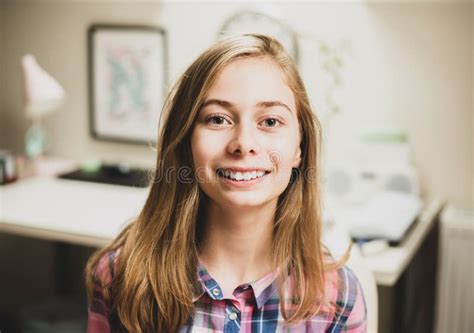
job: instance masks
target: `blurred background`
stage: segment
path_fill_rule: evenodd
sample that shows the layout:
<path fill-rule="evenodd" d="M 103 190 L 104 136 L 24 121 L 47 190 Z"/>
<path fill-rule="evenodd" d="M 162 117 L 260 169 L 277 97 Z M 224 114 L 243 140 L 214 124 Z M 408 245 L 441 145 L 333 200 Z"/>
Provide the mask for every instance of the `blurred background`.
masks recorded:
<path fill-rule="evenodd" d="M 473 270 L 474 149 L 473 84 L 474 3 L 470 1 L 308 1 L 302 2 L 170 1 L 4 0 L 0 2 L 0 184 L 0 331 L 5 332 L 64 332 L 83 331 L 86 312 L 82 270 L 90 253 L 114 237 L 127 219 L 139 210 L 148 189 L 142 178 L 153 167 L 156 157 L 154 148 L 164 94 L 195 57 L 223 35 L 242 32 L 259 32 L 274 35 L 290 50 L 300 70 L 312 104 L 323 126 L 325 217 L 328 241 L 337 253 L 342 233 L 357 243 L 354 266 L 360 267 L 370 305 L 370 332 L 474 332 L 474 324 L 470 314 L 474 305 Z"/>

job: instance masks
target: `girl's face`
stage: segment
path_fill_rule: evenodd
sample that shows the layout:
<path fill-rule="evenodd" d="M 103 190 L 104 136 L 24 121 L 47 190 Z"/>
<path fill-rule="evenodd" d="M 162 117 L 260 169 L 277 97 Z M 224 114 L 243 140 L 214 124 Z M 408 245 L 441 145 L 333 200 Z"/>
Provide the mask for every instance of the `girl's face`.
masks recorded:
<path fill-rule="evenodd" d="M 197 118 L 191 139 L 192 151 L 196 176 L 202 190 L 216 204 L 223 207 L 248 208 L 276 202 L 289 183 L 292 168 L 300 164 L 300 136 L 294 94 L 284 81 L 283 72 L 270 60 L 262 58 L 245 58 L 234 61 L 224 68 L 211 88 L 204 104 Z"/>

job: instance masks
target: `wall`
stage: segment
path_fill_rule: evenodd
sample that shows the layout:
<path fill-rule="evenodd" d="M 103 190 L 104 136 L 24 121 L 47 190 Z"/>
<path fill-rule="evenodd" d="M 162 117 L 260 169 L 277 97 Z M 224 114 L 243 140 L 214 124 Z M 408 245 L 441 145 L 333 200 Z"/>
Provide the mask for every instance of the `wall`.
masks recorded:
<path fill-rule="evenodd" d="M 358 42 L 359 53 L 345 85 L 344 100 L 347 112 L 339 122 L 339 133 L 354 126 L 390 123 L 407 129 L 412 143 L 414 160 L 426 191 L 431 195 L 437 194 L 460 205 L 473 205 L 472 192 L 468 185 L 473 179 L 472 167 L 474 147 L 470 139 L 473 133 L 472 120 L 472 79 L 471 75 L 473 54 L 470 46 L 472 17 L 467 4 L 418 3 L 404 5 L 387 3 L 368 7 L 368 29 Z"/>
<path fill-rule="evenodd" d="M 4 2 L 0 2 L 0 147 L 4 146 L 5 138 L 5 133 L 4 126 L 5 122 L 3 118 L 4 118 L 4 106 L 3 89 L 4 85 L 3 82 L 5 77 L 4 75 L 4 32 L 5 28 L 4 23 L 4 9 L 5 5 Z"/>
<path fill-rule="evenodd" d="M 466 2 L 361 2 L 357 3 L 301 2 L 266 6 L 279 13 L 304 36 L 306 53 L 301 60 L 302 73 L 314 104 L 319 112 L 324 113 L 325 106 L 321 102 L 326 82 L 321 73 L 320 58 L 315 49 L 315 39 L 323 39 L 333 43 L 347 37 L 352 43 L 352 53 L 343 72 L 345 81 L 338 93 L 338 99 L 343 111 L 342 115 L 332 119 L 327 129 L 328 147 L 334 150 L 343 142 L 352 140 L 346 133 L 352 134 L 367 126 L 391 125 L 406 128 L 412 141 L 414 162 L 419 171 L 423 187 L 428 195 L 439 195 L 459 205 L 472 206 L 473 163 L 472 116 L 472 3 Z M 169 40 L 169 75 L 171 83 L 190 61 L 214 40 L 218 29 L 226 17 L 238 9 L 244 7 L 245 3 L 193 2 L 168 2 L 161 5 L 157 2 L 106 1 L 98 2 L 45 0 L 39 1 L 7 1 L 5 11 L 6 28 L 5 77 L 8 82 L 5 91 L 7 112 L 5 122 L 6 146 L 20 152 L 23 148 L 22 137 L 27 127 L 21 108 L 21 80 L 19 61 L 21 55 L 30 52 L 36 55 L 40 63 L 63 84 L 70 97 L 62 111 L 48 119 L 47 125 L 55 141 L 52 153 L 78 159 L 94 156 L 109 160 L 127 159 L 136 164 L 154 164 L 154 154 L 150 148 L 130 145 L 98 142 L 91 139 L 88 133 L 86 30 L 89 24 L 96 22 L 159 24 L 167 28 Z"/>
<path fill-rule="evenodd" d="M 160 6 L 157 2 L 112 2 L 72 1 L 8 1 L 6 5 L 6 75 L 9 83 L 5 90 L 7 98 L 6 102 L 7 112 L 6 123 L 7 145 L 18 152 L 23 150 L 23 137 L 29 123 L 24 120 L 22 108 L 22 94 L 21 87 L 22 81 L 20 63 L 21 56 L 27 53 L 33 53 L 41 66 L 58 80 L 64 87 L 68 95 L 66 105 L 57 113 L 46 120 L 46 125 L 54 141 L 54 146 L 51 152 L 65 157 L 81 159 L 89 157 L 98 157 L 106 159 L 128 159 L 136 163 L 150 163 L 153 159 L 153 152 L 147 148 L 130 145 L 113 144 L 93 141 L 89 136 L 88 121 L 87 58 L 87 27 L 94 22 L 103 22 L 124 24 L 133 23 L 151 24 L 159 21 L 158 17 Z"/>

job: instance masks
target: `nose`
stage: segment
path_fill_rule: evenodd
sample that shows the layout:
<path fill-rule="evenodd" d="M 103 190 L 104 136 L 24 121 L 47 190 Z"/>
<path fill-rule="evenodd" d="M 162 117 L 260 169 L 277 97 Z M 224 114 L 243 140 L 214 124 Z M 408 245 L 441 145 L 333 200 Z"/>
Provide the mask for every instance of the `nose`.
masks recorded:
<path fill-rule="evenodd" d="M 240 124 L 236 128 L 232 138 L 228 145 L 228 152 L 234 155 L 240 155 L 244 156 L 248 154 L 257 154 L 260 149 L 254 131 L 256 130 L 249 124 Z"/>

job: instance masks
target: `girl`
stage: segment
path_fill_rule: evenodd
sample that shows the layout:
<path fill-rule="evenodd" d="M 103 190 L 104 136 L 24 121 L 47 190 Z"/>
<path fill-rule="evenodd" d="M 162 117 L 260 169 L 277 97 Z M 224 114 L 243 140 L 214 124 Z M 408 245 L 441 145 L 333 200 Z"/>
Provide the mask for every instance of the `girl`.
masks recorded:
<path fill-rule="evenodd" d="M 267 36 L 248 34 L 222 40 L 207 50 L 188 68 L 175 85 L 166 100 L 163 112 L 164 120 L 157 146 L 157 161 L 149 196 L 139 216 L 108 246 L 92 256 L 86 268 L 86 283 L 90 302 L 88 332 L 302 332 L 363 332 L 367 329 L 365 301 L 358 280 L 344 264 L 348 254 L 339 262 L 334 261 L 321 242 L 321 202 L 319 176 L 321 137 L 320 125 L 310 106 L 304 86 L 295 66 L 279 42 Z"/>

